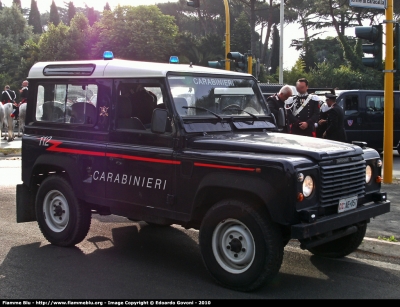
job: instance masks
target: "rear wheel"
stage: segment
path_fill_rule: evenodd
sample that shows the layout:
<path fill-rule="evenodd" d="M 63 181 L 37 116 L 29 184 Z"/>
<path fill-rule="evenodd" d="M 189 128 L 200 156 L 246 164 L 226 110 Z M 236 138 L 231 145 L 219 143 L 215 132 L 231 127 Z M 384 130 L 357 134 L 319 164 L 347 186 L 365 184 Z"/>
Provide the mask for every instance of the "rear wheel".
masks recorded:
<path fill-rule="evenodd" d="M 308 249 L 308 250 L 315 255 L 320 256 L 332 258 L 339 258 L 344 257 L 355 251 L 359 246 L 361 244 L 366 232 L 367 227 L 367 223 L 357 225 L 358 229 L 355 233 L 349 235 L 327 243 Z"/>
<path fill-rule="evenodd" d="M 38 224 L 41 231 L 47 240 L 54 245 L 63 246 L 72 246 L 81 242 L 86 236 L 89 230 L 91 221 L 91 213 L 90 209 L 82 205 L 78 200 L 74 194 L 71 186 L 64 178 L 57 176 L 50 176 L 43 181 L 39 188 L 36 198 L 36 212 Z"/>
<path fill-rule="evenodd" d="M 199 240 L 203 260 L 207 268 L 216 281 L 226 287 L 241 291 L 253 291 L 276 276 L 281 266 L 283 257 L 283 240 L 279 227 L 271 221 L 266 210 L 258 210 L 249 204 L 236 200 L 223 200 L 210 209 L 204 218 L 200 229 Z"/>

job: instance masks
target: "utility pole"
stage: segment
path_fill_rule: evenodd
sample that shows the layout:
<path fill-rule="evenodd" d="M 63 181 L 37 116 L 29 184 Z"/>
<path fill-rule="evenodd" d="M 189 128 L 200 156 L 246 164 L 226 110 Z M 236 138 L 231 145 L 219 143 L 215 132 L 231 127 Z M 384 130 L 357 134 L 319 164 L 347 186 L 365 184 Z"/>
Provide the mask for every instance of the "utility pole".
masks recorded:
<path fill-rule="evenodd" d="M 230 61 L 227 56 L 230 52 L 230 22 L 229 5 L 228 0 L 224 0 L 226 20 L 226 25 L 225 44 L 225 69 L 229 71 L 230 71 Z"/>
<path fill-rule="evenodd" d="M 383 160 L 384 162 L 383 183 L 392 183 L 393 165 L 393 115 L 394 105 L 393 101 L 394 95 L 393 91 L 394 85 L 394 67 L 393 62 L 394 58 L 393 53 L 393 29 L 394 25 L 393 16 L 393 0 L 387 0 L 386 17 L 385 24 L 386 22 L 386 50 L 384 86 L 384 154 Z"/>
<path fill-rule="evenodd" d="M 285 1 L 281 0 L 280 5 L 280 42 L 279 61 L 279 83 L 282 84 L 283 84 L 283 39 L 284 33 L 283 34 L 284 17 L 284 2 Z"/>

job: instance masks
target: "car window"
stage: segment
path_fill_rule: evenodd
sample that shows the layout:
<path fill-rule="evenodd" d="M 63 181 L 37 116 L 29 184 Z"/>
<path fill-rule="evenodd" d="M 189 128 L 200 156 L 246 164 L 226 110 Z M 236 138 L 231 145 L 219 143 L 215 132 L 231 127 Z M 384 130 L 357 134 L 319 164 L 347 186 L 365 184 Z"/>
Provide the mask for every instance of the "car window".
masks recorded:
<path fill-rule="evenodd" d="M 366 104 L 366 109 L 367 113 L 382 112 L 384 108 L 383 105 L 384 107 L 383 101 L 384 103 L 384 98 L 383 96 L 369 95 L 364 99 L 366 99 L 365 106 Z"/>
<path fill-rule="evenodd" d="M 223 116 L 231 116 L 250 117 L 249 113 L 256 115 L 266 115 L 266 110 L 263 103 L 263 100 L 257 84 L 253 79 L 238 79 L 227 76 L 215 77 L 205 77 L 189 75 L 185 76 L 174 76 L 170 75 L 168 79 L 175 107 L 179 115 L 183 117 L 194 116 L 199 116 L 214 117 L 211 112 Z"/>
<path fill-rule="evenodd" d="M 98 86 L 95 84 L 70 84 L 53 82 L 55 83 L 47 83 L 39 84 L 37 90 L 36 113 L 36 120 L 59 123 L 74 124 L 83 124 L 92 125 L 96 123 L 97 117 L 97 112 L 96 107 Z"/>
<path fill-rule="evenodd" d="M 117 82 L 117 98 L 115 126 L 116 130 L 144 130 L 151 131 L 151 124 L 153 112 L 156 109 L 166 109 L 163 94 L 159 80 L 145 79 L 125 79 Z M 167 131 L 170 131 L 170 127 L 167 127 Z"/>
<path fill-rule="evenodd" d="M 345 115 L 351 115 L 359 112 L 359 100 L 358 95 L 344 95 L 338 99 L 338 105 L 339 105 L 344 108 Z"/>

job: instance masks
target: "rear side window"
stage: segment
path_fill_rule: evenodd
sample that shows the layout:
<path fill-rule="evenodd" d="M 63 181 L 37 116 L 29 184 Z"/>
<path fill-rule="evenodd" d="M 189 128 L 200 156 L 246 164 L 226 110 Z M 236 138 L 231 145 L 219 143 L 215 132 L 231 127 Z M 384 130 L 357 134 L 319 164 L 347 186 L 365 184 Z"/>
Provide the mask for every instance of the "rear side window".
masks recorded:
<path fill-rule="evenodd" d="M 36 121 L 41 121 L 71 124 L 81 124 L 94 125 L 97 120 L 97 98 L 98 86 L 95 84 L 80 84 L 58 83 L 46 83 L 38 85 L 37 93 L 36 114 Z"/>
<path fill-rule="evenodd" d="M 338 100 L 338 104 L 344 109 L 345 115 L 349 115 L 357 113 L 359 110 L 359 100 L 358 95 L 344 95 Z"/>
<path fill-rule="evenodd" d="M 380 112 L 382 112 L 384 108 L 384 103 L 383 105 L 384 97 L 382 96 L 376 96 L 368 95 L 370 96 L 366 96 L 366 107 L 367 113 Z"/>

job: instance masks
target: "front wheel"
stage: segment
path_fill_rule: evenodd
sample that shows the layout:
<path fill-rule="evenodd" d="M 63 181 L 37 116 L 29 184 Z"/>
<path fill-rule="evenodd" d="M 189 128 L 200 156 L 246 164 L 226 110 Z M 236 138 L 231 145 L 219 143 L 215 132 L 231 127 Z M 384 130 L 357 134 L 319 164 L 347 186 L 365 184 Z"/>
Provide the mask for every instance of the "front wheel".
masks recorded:
<path fill-rule="evenodd" d="M 271 221 L 266 210 L 258 210 L 249 204 L 236 200 L 223 200 L 210 209 L 204 218 L 200 228 L 199 241 L 203 260 L 207 268 L 216 281 L 226 287 L 241 291 L 251 291 L 257 289 L 265 283 L 272 280 L 278 273 L 282 263 L 283 255 L 283 240 L 279 227 Z"/>
<path fill-rule="evenodd" d="M 327 243 L 308 249 L 312 254 L 319 256 L 331 258 L 341 258 L 346 256 L 355 251 L 359 246 L 361 244 L 366 232 L 367 225 L 368 224 L 365 223 L 357 225 L 358 230 L 354 233 Z"/>
<path fill-rule="evenodd" d="M 91 210 L 80 203 L 74 194 L 71 185 L 63 178 L 55 175 L 46 178 L 40 186 L 36 198 L 36 214 L 39 227 L 45 238 L 52 244 L 60 246 L 72 246 L 81 242 L 86 236 L 89 230 L 91 221 Z"/>

